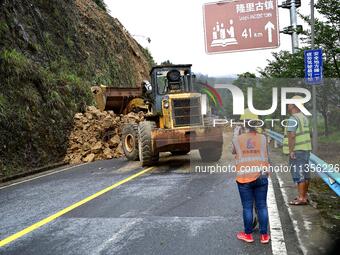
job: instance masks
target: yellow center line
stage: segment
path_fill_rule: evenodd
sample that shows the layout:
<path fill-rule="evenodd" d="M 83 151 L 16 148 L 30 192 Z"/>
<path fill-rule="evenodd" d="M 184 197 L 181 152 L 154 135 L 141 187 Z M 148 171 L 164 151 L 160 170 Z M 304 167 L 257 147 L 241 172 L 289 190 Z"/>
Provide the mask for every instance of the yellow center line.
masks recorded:
<path fill-rule="evenodd" d="M 148 172 L 153 169 L 153 167 L 149 167 L 149 168 L 143 170 L 120 181 L 84 199 L 76 203 L 71 205 L 56 213 L 20 231 L 14 234 L 9 236 L 2 240 L 0 240 L 0 247 L 2 247 L 9 243 L 14 241 L 19 238 L 29 233 L 50 222 L 71 211 L 78 207 L 106 193 L 123 184 L 144 174 Z"/>

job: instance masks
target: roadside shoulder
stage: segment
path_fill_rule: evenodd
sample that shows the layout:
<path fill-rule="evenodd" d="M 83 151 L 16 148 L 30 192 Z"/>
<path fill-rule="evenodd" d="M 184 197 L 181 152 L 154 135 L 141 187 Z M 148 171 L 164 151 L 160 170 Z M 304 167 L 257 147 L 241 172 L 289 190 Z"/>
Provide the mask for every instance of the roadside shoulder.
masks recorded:
<path fill-rule="evenodd" d="M 272 178 L 275 191 L 276 199 L 279 200 L 278 205 L 282 223 L 285 227 L 285 238 L 289 246 L 293 249 L 300 249 L 303 254 L 326 254 L 328 248 L 334 245 L 331 235 L 322 227 L 322 218 L 319 211 L 311 205 L 303 206 L 292 206 L 287 203 L 296 197 L 297 189 L 292 180 L 291 173 L 283 171 L 281 172 L 273 173 Z M 271 158 L 274 165 L 278 166 L 283 165 L 288 165 L 284 155 L 280 154 L 278 150 L 271 148 Z M 290 242 L 288 238 L 292 238 L 294 235 L 297 240 L 294 242 Z"/>

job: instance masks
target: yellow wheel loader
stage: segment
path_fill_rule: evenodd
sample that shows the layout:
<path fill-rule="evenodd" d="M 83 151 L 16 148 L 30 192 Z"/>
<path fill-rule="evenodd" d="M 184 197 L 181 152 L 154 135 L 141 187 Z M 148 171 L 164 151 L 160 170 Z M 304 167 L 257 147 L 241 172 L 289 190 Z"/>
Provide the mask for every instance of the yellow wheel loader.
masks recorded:
<path fill-rule="evenodd" d="M 194 92 L 191 69 L 191 65 L 169 65 L 153 67 L 150 74 L 152 82 L 144 81 L 141 87 L 131 88 L 93 87 L 92 90 L 95 95 L 98 107 L 102 110 L 112 110 L 116 113 L 127 113 L 131 111 L 145 111 L 145 120 L 138 124 L 129 124 L 125 126 L 122 131 L 122 139 L 123 149 L 128 160 L 140 160 L 143 166 L 149 166 L 158 161 L 160 152 L 170 152 L 174 155 L 182 155 L 186 154 L 191 150 L 198 149 L 202 160 L 206 162 L 211 162 L 218 161 L 222 155 L 223 142 L 222 127 L 205 126 L 203 109 L 202 94 Z"/>

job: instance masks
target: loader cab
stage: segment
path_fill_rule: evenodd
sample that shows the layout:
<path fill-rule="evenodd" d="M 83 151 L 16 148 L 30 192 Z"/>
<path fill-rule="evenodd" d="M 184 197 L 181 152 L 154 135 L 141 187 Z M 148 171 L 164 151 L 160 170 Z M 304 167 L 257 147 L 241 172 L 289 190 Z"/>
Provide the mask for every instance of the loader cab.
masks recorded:
<path fill-rule="evenodd" d="M 152 90 L 152 96 L 154 100 L 154 109 L 156 113 L 161 113 L 161 103 L 163 99 L 172 94 L 176 94 L 189 93 L 193 91 L 192 76 L 191 69 L 191 65 L 169 65 L 165 66 L 157 66 L 153 67 L 150 74 L 151 78 Z"/>
<path fill-rule="evenodd" d="M 154 95 L 163 95 L 173 93 L 181 93 L 188 92 L 192 91 L 191 65 L 169 65 L 165 66 L 156 66 L 152 68 L 150 75 L 152 80 L 152 84 L 153 90 Z"/>

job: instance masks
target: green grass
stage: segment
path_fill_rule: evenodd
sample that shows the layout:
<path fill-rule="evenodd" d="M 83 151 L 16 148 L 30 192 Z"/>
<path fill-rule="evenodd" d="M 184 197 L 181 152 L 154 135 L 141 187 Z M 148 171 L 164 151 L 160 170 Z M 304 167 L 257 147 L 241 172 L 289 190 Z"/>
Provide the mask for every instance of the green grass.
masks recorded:
<path fill-rule="evenodd" d="M 26 67 L 29 63 L 28 58 L 27 60 L 26 56 L 19 52 L 14 49 L 8 50 L 7 48 L 0 53 L 0 58 L 7 64 L 5 65 L 10 65 L 14 66 L 18 68 L 22 68 Z"/>
<path fill-rule="evenodd" d="M 333 142 L 333 140 L 329 141 L 330 138 L 334 132 L 336 137 L 336 133 L 340 132 L 339 127 L 335 125 L 337 124 L 335 123 L 330 121 L 331 119 L 329 121 L 328 126 L 329 136 L 327 137 L 324 136 L 325 130 L 325 126 L 324 119 L 320 113 L 317 117 L 317 128 L 319 135 L 323 140 L 319 140 L 322 142 L 324 142 L 324 140 L 329 142 Z M 312 124 L 312 119 L 310 119 L 310 127 L 312 131 L 312 127 L 313 123 Z M 336 138 L 333 134 L 333 139 Z M 338 140 L 340 144 L 339 138 L 338 139 Z"/>
<path fill-rule="evenodd" d="M 1 20 L 0 23 L 0 35 L 3 34 L 8 33 L 9 29 L 8 25 L 7 24 L 4 20 Z"/>
<path fill-rule="evenodd" d="M 0 52 L 0 78 L 2 89 L 0 93 L 0 144 L 6 146 L 4 150 L 0 150 L 0 175 L 5 175 L 14 174 L 16 169 L 28 169 L 59 159 L 66 149 L 68 131 L 72 125 L 72 118 L 75 112 L 81 111 L 92 102 L 92 95 L 90 89 L 90 84 L 85 78 L 78 75 L 76 70 L 72 70 L 72 65 L 64 58 L 54 61 L 51 66 L 43 66 L 35 63 L 18 50 L 14 49 L 5 49 Z"/>
<path fill-rule="evenodd" d="M 69 36 L 68 35 L 65 42 L 68 48 L 73 48 L 74 47 L 74 43 L 71 37 Z"/>
<path fill-rule="evenodd" d="M 0 118 L 4 116 L 5 109 L 6 107 L 6 101 L 7 101 L 5 97 L 3 96 L 5 95 L 0 94 Z"/>
<path fill-rule="evenodd" d="M 319 142 L 322 143 L 335 143 L 340 144 L 340 131 L 339 131 L 331 133 L 329 136 L 320 136 L 319 138 Z"/>

